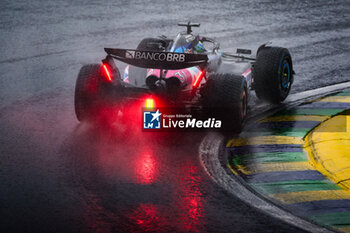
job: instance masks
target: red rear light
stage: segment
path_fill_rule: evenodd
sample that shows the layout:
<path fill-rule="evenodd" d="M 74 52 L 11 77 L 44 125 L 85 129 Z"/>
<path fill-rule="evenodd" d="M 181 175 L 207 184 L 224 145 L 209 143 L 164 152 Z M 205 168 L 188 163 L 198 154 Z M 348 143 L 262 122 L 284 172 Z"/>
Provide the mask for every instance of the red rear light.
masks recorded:
<path fill-rule="evenodd" d="M 146 101 L 145 105 L 146 109 L 153 109 L 154 107 L 154 99 L 150 98 L 147 98 Z"/>
<path fill-rule="evenodd" d="M 110 82 L 112 81 L 112 78 L 109 70 L 105 64 L 103 64 L 104 74 L 106 75 L 104 75 L 107 81 Z"/>
<path fill-rule="evenodd" d="M 199 85 L 201 81 L 204 76 L 204 72 L 202 71 L 201 70 L 197 77 L 194 83 L 193 82 L 193 87 L 195 87 L 195 88 L 199 86 L 197 85 Z"/>

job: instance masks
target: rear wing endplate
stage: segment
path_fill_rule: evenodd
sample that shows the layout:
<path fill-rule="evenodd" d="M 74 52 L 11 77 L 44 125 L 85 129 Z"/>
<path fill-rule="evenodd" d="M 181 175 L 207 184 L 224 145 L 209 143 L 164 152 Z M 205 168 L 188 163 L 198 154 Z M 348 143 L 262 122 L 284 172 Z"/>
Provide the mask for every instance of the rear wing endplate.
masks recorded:
<path fill-rule="evenodd" d="M 131 65 L 143 68 L 166 69 L 173 70 L 182 69 L 195 66 L 205 66 L 208 60 L 208 56 L 204 54 L 193 54 L 177 53 L 157 51 L 147 51 L 135 50 L 112 48 L 104 48 L 105 52 L 110 56 L 116 59 Z"/>

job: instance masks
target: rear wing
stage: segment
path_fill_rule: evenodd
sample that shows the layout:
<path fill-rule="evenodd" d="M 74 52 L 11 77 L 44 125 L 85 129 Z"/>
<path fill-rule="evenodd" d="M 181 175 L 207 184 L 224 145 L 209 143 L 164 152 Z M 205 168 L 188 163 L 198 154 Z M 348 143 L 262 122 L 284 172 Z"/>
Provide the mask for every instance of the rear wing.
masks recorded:
<path fill-rule="evenodd" d="M 182 69 L 195 66 L 205 66 L 208 60 L 208 56 L 204 54 L 193 54 L 177 53 L 157 51 L 147 51 L 112 48 L 104 48 L 105 52 L 111 57 L 131 65 L 139 67 L 144 68 L 165 69 L 172 70 Z"/>

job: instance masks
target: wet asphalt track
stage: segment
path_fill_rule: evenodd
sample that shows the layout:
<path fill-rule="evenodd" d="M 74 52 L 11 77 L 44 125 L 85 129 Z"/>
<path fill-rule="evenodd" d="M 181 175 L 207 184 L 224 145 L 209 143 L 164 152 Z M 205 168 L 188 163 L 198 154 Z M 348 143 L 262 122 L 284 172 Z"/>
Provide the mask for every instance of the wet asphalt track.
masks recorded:
<path fill-rule="evenodd" d="M 107 232 L 116 231 L 136 231 L 294 232 L 298 230 L 281 222 L 276 221 L 244 204 L 212 182 L 203 170 L 198 160 L 198 147 L 204 135 L 198 133 L 155 135 L 110 128 L 96 128 L 86 125 L 79 125 L 75 118 L 73 110 L 73 87 L 76 75 L 82 64 L 99 61 L 104 56 L 102 47 L 135 47 L 141 37 L 163 34 L 174 35 L 179 29 L 175 26 L 178 21 L 191 19 L 202 24 L 199 32 L 219 40 L 223 49 L 244 47 L 256 49 L 259 44 L 272 40 L 275 44 L 291 48 L 297 74 L 293 93 L 348 80 L 350 47 L 350 4 L 346 1 L 288 1 L 283 3 L 254 1 L 215 1 L 204 3 L 200 1 L 168 1 L 165 5 L 164 1 L 125 1 L 98 3 L 94 1 L 1 1 L 0 6 L 0 33 L 1 37 L 0 78 L 0 147 L 0 232 L 79 231 Z"/>

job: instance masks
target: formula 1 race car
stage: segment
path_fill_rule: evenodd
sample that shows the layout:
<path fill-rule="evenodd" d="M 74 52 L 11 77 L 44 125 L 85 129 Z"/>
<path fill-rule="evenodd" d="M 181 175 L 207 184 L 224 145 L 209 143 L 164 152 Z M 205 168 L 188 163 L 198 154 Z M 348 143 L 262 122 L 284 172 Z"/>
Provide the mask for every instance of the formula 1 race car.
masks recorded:
<path fill-rule="evenodd" d="M 93 64 L 85 65 L 81 68 L 77 78 L 75 93 L 75 112 L 79 121 L 95 119 L 105 107 L 112 107 L 117 110 L 126 112 L 130 102 L 137 101 L 146 108 L 165 107 L 183 107 L 191 110 L 195 109 L 222 120 L 225 128 L 236 132 L 240 132 L 247 116 L 248 102 L 251 90 L 254 90 L 258 98 L 271 103 L 280 103 L 288 96 L 293 80 L 293 68 L 292 59 L 288 49 L 279 47 L 271 47 L 267 43 L 260 46 L 257 50 L 256 57 L 251 56 L 252 51 L 247 49 L 237 49 L 235 54 L 220 51 L 218 42 L 210 38 L 192 34 L 192 28 L 201 26 L 199 24 L 190 22 L 177 24 L 188 28 L 185 32 L 181 32 L 173 39 L 163 36 L 156 38 L 144 38 L 135 49 L 129 49 L 105 48 L 106 58 L 102 60 L 102 64 Z M 125 64 L 122 75 L 114 59 Z"/>

